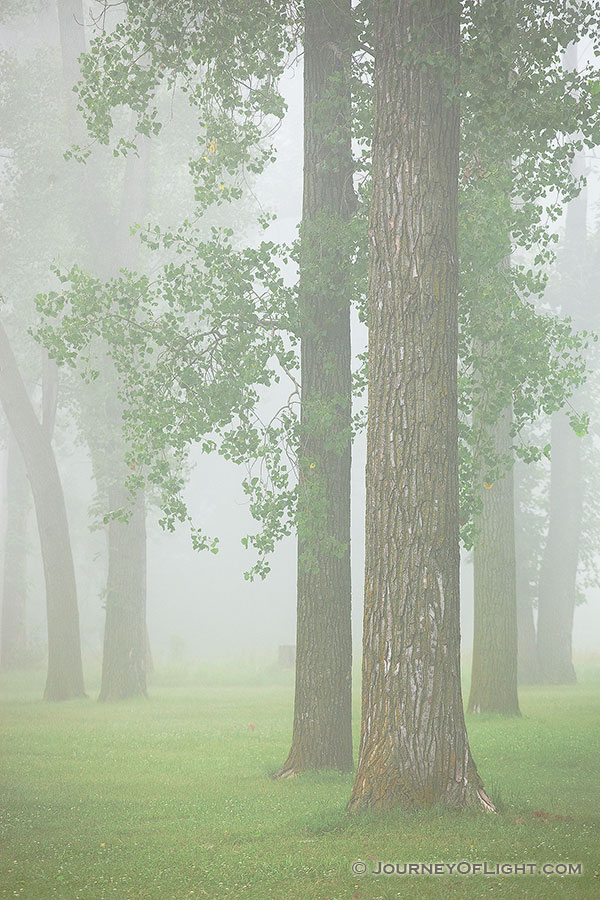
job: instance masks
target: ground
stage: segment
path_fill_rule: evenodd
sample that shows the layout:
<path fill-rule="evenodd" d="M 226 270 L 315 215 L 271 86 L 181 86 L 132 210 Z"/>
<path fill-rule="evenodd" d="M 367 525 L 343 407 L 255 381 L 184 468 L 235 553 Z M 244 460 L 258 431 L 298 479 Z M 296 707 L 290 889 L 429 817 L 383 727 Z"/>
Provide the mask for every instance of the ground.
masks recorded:
<path fill-rule="evenodd" d="M 579 665 L 580 684 L 574 687 L 528 688 L 521 690 L 522 719 L 467 718 L 471 745 L 486 787 L 501 809 L 497 815 L 435 811 L 352 817 L 344 813 L 353 778 L 331 774 L 305 776 L 282 782 L 269 779 L 289 750 L 293 691 L 293 674 L 265 666 L 157 673 L 148 700 L 108 705 L 89 699 L 55 705 L 41 702 L 43 671 L 3 679 L 0 751 L 0 897 L 30 900 L 203 900 L 366 900 L 520 898 L 600 898 L 600 782 L 599 777 L 600 665 L 589 662 Z M 374 875 L 379 863 L 413 863 L 581 863 L 582 874 L 562 875 Z M 368 874 L 352 874 L 355 860 L 365 864 Z"/>

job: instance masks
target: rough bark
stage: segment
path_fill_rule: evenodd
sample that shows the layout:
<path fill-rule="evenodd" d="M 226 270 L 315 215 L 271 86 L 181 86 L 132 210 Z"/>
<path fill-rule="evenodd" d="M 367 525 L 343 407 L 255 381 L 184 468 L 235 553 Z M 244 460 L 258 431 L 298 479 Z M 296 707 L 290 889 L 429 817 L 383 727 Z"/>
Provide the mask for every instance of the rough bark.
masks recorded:
<path fill-rule="evenodd" d="M 514 477 L 512 467 L 506 474 L 488 487 L 480 476 L 481 511 L 477 518 L 477 534 L 474 552 L 474 631 L 471 686 L 468 706 L 469 712 L 520 715 L 517 690 L 517 612 L 514 508 Z M 510 407 L 503 411 L 491 430 L 495 452 L 502 458 L 510 453 L 512 412 Z"/>
<path fill-rule="evenodd" d="M 422 807 L 436 803 L 494 808 L 485 793 L 470 751 L 464 722 L 460 678 L 459 574 L 458 410 L 457 406 L 458 284 L 457 231 L 459 108 L 449 94 L 458 76 L 459 3 L 418 2 L 377 4 L 375 47 L 375 125 L 373 147 L 373 196 L 370 221 L 369 348 L 369 402 L 367 439 L 365 601 L 361 739 L 358 768 L 349 808 Z"/>
<path fill-rule="evenodd" d="M 8 440 L 8 447 L 6 471 L 6 526 L 4 546 L 4 560 L 0 655 L 0 666 L 7 670 L 22 668 L 27 665 L 27 642 L 26 619 L 27 587 L 27 525 L 30 506 L 30 492 L 22 456 L 15 438 L 11 433 Z"/>
<path fill-rule="evenodd" d="M 128 521 L 112 520 L 109 525 L 109 565 L 106 601 L 106 617 L 101 687 L 99 700 L 119 700 L 141 695 L 146 697 L 146 676 L 148 651 L 146 624 L 146 546 L 145 509 L 143 495 L 138 495 L 131 517 Z M 125 491 L 113 488 L 109 501 L 111 508 L 117 509 L 128 501 Z"/>
<path fill-rule="evenodd" d="M 304 182 L 300 272 L 301 359 L 301 410 L 299 472 L 296 683 L 292 746 L 279 776 L 287 776 L 309 769 L 351 770 L 353 765 L 351 718 L 351 605 L 350 543 L 351 385 L 349 261 L 344 246 L 345 228 L 356 206 L 352 182 L 350 87 L 350 0 L 309 0 L 305 5 L 304 82 Z"/>
<path fill-rule="evenodd" d="M 33 409 L 4 328 L 0 322 L 0 401 L 23 456 L 34 499 L 42 552 L 46 589 L 48 628 L 48 672 L 44 700 L 62 700 L 84 695 L 76 588 L 67 517 L 60 478 L 51 444 Z"/>
<path fill-rule="evenodd" d="M 568 684 L 577 682 L 572 660 L 572 638 L 573 620 L 577 589 L 577 572 L 583 513 L 581 439 L 574 433 L 564 412 L 560 411 L 553 414 L 551 428 L 551 467 L 549 531 L 540 569 L 538 611 L 537 650 L 538 672 L 540 680 L 545 683 Z M 587 193 L 585 189 L 569 205 L 567 213 L 565 243 L 561 263 L 565 296 L 561 298 L 564 311 L 573 316 L 576 327 L 584 325 L 579 301 L 586 291 L 582 280 L 587 238 Z M 574 162 L 575 174 L 581 174 L 584 169 L 583 159 L 579 158 Z M 582 400 L 579 396 L 571 401 L 577 407 Z M 576 57 L 570 64 L 576 64 Z"/>

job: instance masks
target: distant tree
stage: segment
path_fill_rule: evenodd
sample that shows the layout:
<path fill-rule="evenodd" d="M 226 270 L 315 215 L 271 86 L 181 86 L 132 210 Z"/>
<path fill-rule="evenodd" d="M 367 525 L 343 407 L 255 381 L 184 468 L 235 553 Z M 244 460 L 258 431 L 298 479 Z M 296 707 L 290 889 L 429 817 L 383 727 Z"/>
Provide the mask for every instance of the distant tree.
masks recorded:
<path fill-rule="evenodd" d="M 537 601 L 538 580 L 539 566 L 543 547 L 542 536 L 546 527 L 546 517 L 544 489 L 545 475 L 539 464 L 526 465 L 521 460 L 515 464 L 515 527 L 517 606 L 517 636 L 518 640 L 517 661 L 518 684 L 531 684 L 537 682 L 536 631 L 534 620 L 534 605 Z"/>
<path fill-rule="evenodd" d="M 34 500 L 44 568 L 48 625 L 48 669 L 44 698 L 50 700 L 61 700 L 84 695 L 76 587 L 69 531 L 62 486 L 51 441 L 54 421 L 55 393 L 50 384 L 51 379 L 44 378 L 45 393 L 42 422 L 38 417 L 27 390 L 4 324 L 9 316 L 5 299 L 4 322 L 0 324 L 0 401 L 23 458 Z M 10 167 L 14 177 L 13 184 L 19 185 L 31 163 L 28 122 L 21 119 L 13 130 L 8 147 L 10 151 Z M 6 51 L 1 58 L 3 79 L 12 79 L 11 68 L 14 62 Z M 3 189 L 6 195 L 3 207 L 3 225 L 7 227 L 6 217 L 14 189 L 8 192 L 5 182 Z M 15 223 L 12 219 L 6 237 L 12 239 Z M 38 262 L 34 256 L 32 269 Z"/>
<path fill-rule="evenodd" d="M 34 499 L 43 558 L 46 589 L 48 629 L 48 670 L 44 696 L 45 700 L 63 700 L 84 695 L 76 585 L 64 497 L 57 465 L 49 436 L 37 417 L 28 395 L 4 327 L 0 322 L 0 399 L 7 419 L 23 456 Z"/>
<path fill-rule="evenodd" d="M 131 507 L 126 481 L 130 471 L 126 463 L 127 445 L 123 437 L 123 407 L 119 397 L 119 380 L 105 346 L 95 349 L 101 377 L 93 384 L 80 384 L 77 393 L 79 427 L 90 451 L 94 475 L 107 519 L 107 563 L 106 608 L 100 700 L 115 700 L 146 694 L 147 629 L 146 624 L 146 545 L 145 499 L 143 491 L 138 491 Z M 120 267 L 135 262 L 138 243 L 130 238 L 130 227 L 143 219 L 147 210 L 149 147 L 145 140 L 138 156 L 129 158 L 124 170 L 119 207 L 115 213 L 109 191 L 116 179 L 105 171 L 94 154 L 78 172 L 77 185 L 68 209 L 68 223 L 77 240 L 79 251 L 91 269 L 106 277 L 117 274 Z M 86 50 L 82 0 L 58 0 L 58 17 L 67 111 L 71 141 L 82 138 L 82 124 L 76 109 L 74 89 L 81 76 L 79 58 Z"/>
<path fill-rule="evenodd" d="M 581 437 L 573 429 L 566 413 L 560 410 L 551 417 L 551 462 L 548 533 L 540 566 L 537 632 L 537 674 L 540 681 L 547 683 L 576 683 L 576 677 L 572 659 L 573 616 L 577 598 L 577 574 L 580 561 L 580 550 L 584 511 L 582 457 L 583 449 Z M 563 275 L 561 289 L 570 296 L 564 296 L 563 307 L 573 315 L 577 324 L 591 324 L 586 320 L 585 301 L 587 293 L 587 193 L 584 189 L 568 206 L 564 247 L 558 261 Z M 581 391 L 576 402 L 585 402 Z M 583 168 L 578 159 L 579 171 Z"/>
<path fill-rule="evenodd" d="M 27 637 L 26 616 L 27 594 L 27 526 L 30 507 L 30 490 L 20 450 L 11 432 L 8 438 L 5 490 L 6 516 L 6 528 L 4 546 L 4 564 L 2 598 L 2 610 L 0 632 L 0 666 L 4 669 L 17 669 L 25 666 L 27 662 Z"/>
<path fill-rule="evenodd" d="M 465 110 L 463 133 L 463 237 L 461 251 L 469 321 L 472 405 L 475 619 L 470 711 L 517 714 L 517 566 L 515 557 L 513 463 L 516 456 L 531 462 L 550 449 L 524 442 L 523 424 L 564 405 L 584 376 L 579 354 L 585 336 L 570 333 L 569 326 L 533 308 L 530 297 L 540 306 L 554 239 L 539 198 L 554 194 L 556 198 L 548 207 L 548 221 L 555 219 L 563 203 L 580 190 L 579 180 L 571 174 L 570 163 L 583 138 L 590 145 L 598 140 L 598 107 L 589 88 L 589 75 L 562 68 L 560 50 L 583 33 L 598 41 L 590 4 L 554 3 L 549 17 L 541 16 L 538 3 L 503 3 L 487 0 L 467 5 L 464 71 Z M 531 249 L 529 267 L 520 258 L 510 262 L 511 253 Z"/>

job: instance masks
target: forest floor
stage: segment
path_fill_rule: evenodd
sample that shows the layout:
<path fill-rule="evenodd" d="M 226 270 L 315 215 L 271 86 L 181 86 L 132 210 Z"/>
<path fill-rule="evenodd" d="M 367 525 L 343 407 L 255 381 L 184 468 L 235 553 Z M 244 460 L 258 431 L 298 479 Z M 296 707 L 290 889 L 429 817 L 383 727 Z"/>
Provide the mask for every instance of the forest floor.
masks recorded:
<path fill-rule="evenodd" d="M 0 757 L 0 897 L 30 900 L 202 900 L 378 900 L 456 898 L 600 898 L 600 665 L 579 665 L 580 684 L 573 687 L 532 687 L 521 690 L 522 719 L 467 718 L 473 752 L 486 786 L 500 810 L 497 815 L 438 811 L 349 817 L 344 811 L 353 777 L 322 773 L 276 783 L 269 776 L 283 761 L 289 748 L 293 692 L 293 673 L 253 667 L 188 672 L 182 685 L 174 672 L 154 675 L 149 700 L 107 705 L 89 699 L 54 705 L 41 702 L 43 672 L 3 679 Z M 463 874 L 375 875 L 380 863 L 444 863 L 581 864 L 582 874 Z M 362 861 L 368 873 L 353 875 L 352 863 Z"/>

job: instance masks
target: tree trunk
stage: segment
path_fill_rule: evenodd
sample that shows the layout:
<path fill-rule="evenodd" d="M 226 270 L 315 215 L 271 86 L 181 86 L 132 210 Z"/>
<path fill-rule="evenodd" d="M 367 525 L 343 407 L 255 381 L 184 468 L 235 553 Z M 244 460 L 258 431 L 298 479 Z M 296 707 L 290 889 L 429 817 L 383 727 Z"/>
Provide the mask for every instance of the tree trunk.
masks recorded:
<path fill-rule="evenodd" d="M 479 517 L 474 555 L 474 632 L 471 687 L 468 708 L 471 713 L 498 713 L 506 715 L 520 715 L 517 690 L 517 613 L 514 511 L 514 478 L 512 467 L 503 477 L 487 488 L 483 477 L 479 477 L 482 507 Z M 501 415 L 492 430 L 495 452 L 502 457 L 510 454 L 512 410 L 509 406 Z"/>
<path fill-rule="evenodd" d="M 36 416 L 21 377 L 4 328 L 0 322 L 0 401 L 23 456 L 33 495 L 40 537 L 46 587 L 48 626 L 48 672 L 44 700 L 62 700 L 84 695 L 76 588 L 67 517 L 62 487 L 51 443 Z"/>
<path fill-rule="evenodd" d="M 353 764 L 351 721 L 351 601 L 350 546 L 351 387 L 350 316 L 351 287 L 347 224 L 356 206 L 352 180 L 350 81 L 351 0 L 307 0 L 305 9 L 304 78 L 304 184 L 300 271 L 301 359 L 301 412 L 299 466 L 296 680 L 292 747 L 278 776 L 287 776 L 309 769 L 351 771 Z"/>
<path fill-rule="evenodd" d="M 518 684 L 525 685 L 539 683 L 536 652 L 536 636 L 531 596 L 525 591 L 521 591 L 518 582 L 517 591 L 517 637 L 518 641 L 517 654 L 517 672 Z"/>
<path fill-rule="evenodd" d="M 540 681 L 544 683 L 571 684 L 577 682 L 572 660 L 572 634 L 576 589 L 576 579 L 583 508 L 581 478 L 580 438 L 575 435 L 564 412 L 553 414 L 551 429 L 551 453 L 550 524 L 540 572 L 538 611 L 537 656 Z"/>
<path fill-rule="evenodd" d="M 520 483 L 525 463 L 517 461 L 514 468 L 515 478 L 515 540 L 517 603 L 517 668 L 518 684 L 534 684 L 538 682 L 536 647 L 536 637 L 533 610 L 534 591 L 532 587 L 532 575 L 537 573 L 537 553 L 532 553 L 532 540 L 534 536 L 526 533 L 526 525 L 522 520 L 523 513 L 519 505 Z"/>
<path fill-rule="evenodd" d="M 581 439 L 574 432 L 564 411 L 558 411 L 552 416 L 551 433 L 551 469 L 549 530 L 540 570 L 538 612 L 537 656 L 540 680 L 545 683 L 568 684 L 577 682 L 572 660 L 572 639 L 573 619 L 577 589 L 577 573 L 583 514 Z M 560 301 L 564 311 L 572 316 L 576 327 L 590 326 L 582 317 L 581 300 L 586 290 L 582 275 L 586 253 L 587 233 L 587 192 L 585 188 L 568 206 L 566 222 L 565 245 L 561 260 L 562 290 Z M 579 176 L 585 171 L 583 158 L 575 158 L 574 173 Z M 577 65 L 576 50 L 565 60 L 569 67 Z M 575 398 L 573 404 L 580 405 Z"/>
<path fill-rule="evenodd" d="M 106 602 L 106 617 L 101 687 L 99 700 L 119 700 L 141 695 L 146 697 L 146 675 L 148 650 L 146 624 L 146 544 L 145 507 L 143 495 L 138 494 L 131 518 L 126 522 L 115 519 L 109 523 L 109 565 Z M 127 499 L 124 489 L 113 488 L 110 492 L 109 504 L 112 509 L 117 509 L 124 505 Z"/>
<path fill-rule="evenodd" d="M 369 404 L 367 436 L 365 602 L 361 736 L 358 769 L 349 807 L 425 807 L 437 803 L 494 808 L 485 793 L 469 748 L 464 719 L 460 682 L 457 346 L 458 270 L 457 236 L 459 105 L 450 95 L 458 79 L 460 4 L 424 0 L 418 3 L 379 3 L 376 8 L 374 89 L 373 194 L 370 223 L 369 346 Z"/>
<path fill-rule="evenodd" d="M 7 670 L 21 668 L 27 665 L 26 605 L 27 597 L 27 526 L 30 503 L 30 492 L 22 456 L 14 436 L 10 432 L 8 442 L 8 448 L 6 472 L 6 505 L 7 509 L 5 540 L 0 654 L 0 666 Z"/>
<path fill-rule="evenodd" d="M 102 679 L 99 700 L 113 700 L 139 695 L 146 696 L 146 538 L 144 493 L 139 493 L 129 521 L 112 520 L 108 527 L 108 572 Z M 88 244 L 90 265 L 103 278 L 116 277 L 122 266 L 136 266 L 138 244 L 129 234 L 130 225 L 141 220 L 147 210 L 149 195 L 150 140 L 141 139 L 139 158 L 131 154 L 127 160 L 119 216 L 113 216 L 107 189 L 91 159 L 84 168 L 81 185 L 87 200 L 72 207 L 72 216 L 82 238 Z M 107 491 L 109 510 L 119 509 L 127 503 L 125 481 L 128 473 L 124 463 L 127 448 L 122 437 L 122 404 L 118 398 L 119 380 L 111 360 L 105 355 L 100 366 L 102 378 L 95 384 L 82 387 L 83 429 L 89 446 L 99 491 Z M 81 0 L 59 0 L 58 9 L 68 120 L 71 134 L 77 137 L 84 127 L 73 102 L 72 86 L 80 77 L 79 56 L 86 50 L 85 41 L 83 7 Z"/>
<path fill-rule="evenodd" d="M 146 648 L 146 674 L 149 675 L 154 672 L 154 664 L 149 635 L 149 632 L 146 623 L 146 638 L 145 642 Z"/>

